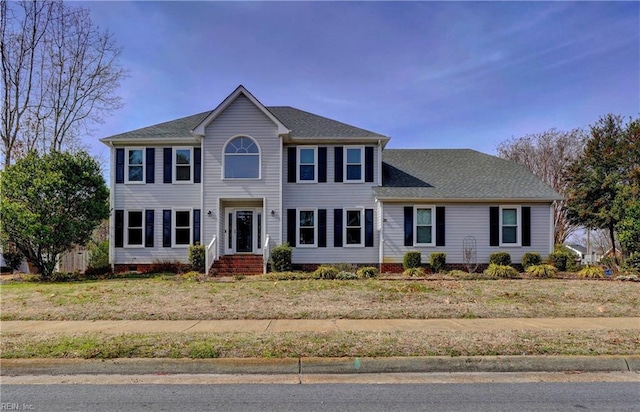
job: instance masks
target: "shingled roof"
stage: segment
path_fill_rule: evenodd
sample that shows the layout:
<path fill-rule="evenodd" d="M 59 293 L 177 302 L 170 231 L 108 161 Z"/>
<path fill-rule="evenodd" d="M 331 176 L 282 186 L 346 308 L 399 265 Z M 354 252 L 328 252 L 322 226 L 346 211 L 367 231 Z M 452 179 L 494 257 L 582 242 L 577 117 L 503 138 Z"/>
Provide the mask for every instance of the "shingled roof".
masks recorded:
<path fill-rule="evenodd" d="M 294 138 L 334 138 L 341 139 L 356 138 L 389 139 L 386 136 L 301 110 L 286 106 L 265 107 L 291 131 L 290 136 Z M 132 139 L 193 138 L 191 131 L 205 119 L 213 111 L 208 111 L 197 114 L 150 126 L 111 136 L 100 140 L 105 141 L 114 141 Z"/>
<path fill-rule="evenodd" d="M 374 188 L 375 196 L 380 199 L 484 200 L 513 200 L 550 201 L 563 199 L 555 191 L 522 166 L 513 162 L 468 149 L 385 149 L 383 153 L 383 186 Z"/>

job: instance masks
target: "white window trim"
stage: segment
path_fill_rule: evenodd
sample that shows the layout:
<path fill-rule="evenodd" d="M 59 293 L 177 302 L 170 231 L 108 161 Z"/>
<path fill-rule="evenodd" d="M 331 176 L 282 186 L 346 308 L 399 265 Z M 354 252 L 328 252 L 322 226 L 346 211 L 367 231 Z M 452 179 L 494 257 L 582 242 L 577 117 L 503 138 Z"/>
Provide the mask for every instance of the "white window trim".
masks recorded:
<path fill-rule="evenodd" d="M 521 206 L 511 205 L 500 205 L 499 221 L 499 225 L 500 247 L 521 247 L 521 227 L 522 223 L 521 214 Z M 503 209 L 516 209 L 516 243 L 503 243 Z"/>
<path fill-rule="evenodd" d="M 304 184 L 313 183 L 318 183 L 318 151 L 317 146 L 297 146 L 296 169 L 296 182 Z M 301 180 L 300 175 L 300 166 L 305 165 L 310 165 L 308 164 L 301 164 L 301 156 L 300 151 L 305 149 L 312 149 L 314 154 L 314 159 L 313 163 L 314 171 L 314 179 L 310 180 Z"/>
<path fill-rule="evenodd" d="M 415 205 L 413 215 L 413 242 L 415 246 L 420 247 L 435 247 L 435 206 L 431 205 Z M 431 243 L 418 243 L 418 209 L 431 209 Z"/>
<path fill-rule="evenodd" d="M 193 208 L 176 208 L 172 210 L 172 217 L 171 226 L 172 234 L 171 232 L 172 242 L 172 248 L 187 248 L 193 244 Z M 177 221 L 176 216 L 177 212 L 189 212 L 189 244 L 176 244 L 176 237 L 177 239 L 176 232 L 177 227 L 176 225 Z"/>
<path fill-rule="evenodd" d="M 144 147 L 126 147 L 125 150 L 125 184 L 146 184 L 146 151 Z M 130 167 L 129 160 L 129 152 L 135 150 L 140 150 L 142 153 L 142 181 L 129 181 L 129 168 Z"/>
<path fill-rule="evenodd" d="M 365 221 L 364 208 L 343 208 L 343 247 L 364 247 L 365 225 Z M 356 211 L 360 212 L 360 225 L 361 223 L 360 229 L 361 233 L 360 240 L 361 240 L 359 244 L 347 244 L 347 223 L 348 219 L 347 214 L 348 211 Z"/>
<path fill-rule="evenodd" d="M 251 181 L 262 180 L 262 149 L 257 140 L 251 136 L 246 134 L 239 134 L 233 136 L 227 140 L 223 146 L 222 151 L 222 165 L 221 174 L 222 180 L 237 181 Z M 258 177 L 246 178 L 230 178 L 226 177 L 225 172 L 226 164 L 226 155 L 227 157 L 226 149 L 230 142 L 239 137 L 245 137 L 251 139 L 258 148 L 257 156 L 259 161 L 258 164 Z M 229 154 L 230 155 L 238 156 L 242 156 L 243 154 Z M 245 154 L 243 155 L 256 155 L 256 154 Z"/>
<path fill-rule="evenodd" d="M 193 147 L 180 146 L 172 148 L 172 168 L 173 166 L 172 175 L 172 179 L 174 184 L 188 184 L 193 183 L 194 169 Z M 185 165 L 178 165 L 177 160 L 177 150 L 187 150 L 191 153 L 189 155 L 190 161 L 189 165 L 190 169 L 190 176 L 189 180 L 177 180 L 177 174 L 178 176 L 177 170 L 178 166 L 187 166 Z"/>
<path fill-rule="evenodd" d="M 364 181 L 365 170 L 364 159 L 365 155 L 364 154 L 365 149 L 364 146 L 344 146 L 343 150 L 344 154 L 343 159 L 343 182 L 348 183 L 363 183 Z M 360 149 L 360 162 L 361 174 L 360 172 L 361 178 L 358 180 L 348 179 L 347 169 L 348 163 L 347 158 L 348 160 L 347 149 Z"/>
<path fill-rule="evenodd" d="M 124 228 L 125 232 L 124 237 L 124 248 L 145 248 L 145 211 L 137 209 L 131 209 L 129 210 L 125 210 L 124 217 Z M 141 223 L 142 224 L 141 229 L 141 234 L 142 244 L 129 244 L 129 212 L 140 212 L 142 216 Z"/>
<path fill-rule="evenodd" d="M 296 243 L 297 247 L 306 248 L 318 248 L 318 213 L 316 208 L 297 208 L 296 211 Z M 314 244 L 304 244 L 304 245 L 300 243 L 300 229 L 302 228 L 300 225 L 300 211 L 312 211 L 314 214 L 313 228 L 314 230 Z"/>

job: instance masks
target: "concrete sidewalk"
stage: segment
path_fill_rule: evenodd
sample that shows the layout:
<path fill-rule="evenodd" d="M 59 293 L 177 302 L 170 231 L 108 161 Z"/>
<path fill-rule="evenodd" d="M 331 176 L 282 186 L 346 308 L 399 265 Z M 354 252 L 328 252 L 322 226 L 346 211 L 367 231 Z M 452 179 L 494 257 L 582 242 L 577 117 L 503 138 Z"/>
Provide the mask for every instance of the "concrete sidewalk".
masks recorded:
<path fill-rule="evenodd" d="M 139 320 L 55 321 L 0 321 L 0 333 L 106 333 L 111 334 L 134 333 L 193 333 L 212 332 L 216 333 L 233 332 L 273 333 L 288 332 L 320 332 L 343 331 L 371 332 L 416 331 L 476 331 L 509 330 L 640 330 L 640 317 L 607 318 L 504 318 L 482 319 L 330 319 L 323 320 L 311 319 L 220 320 Z"/>

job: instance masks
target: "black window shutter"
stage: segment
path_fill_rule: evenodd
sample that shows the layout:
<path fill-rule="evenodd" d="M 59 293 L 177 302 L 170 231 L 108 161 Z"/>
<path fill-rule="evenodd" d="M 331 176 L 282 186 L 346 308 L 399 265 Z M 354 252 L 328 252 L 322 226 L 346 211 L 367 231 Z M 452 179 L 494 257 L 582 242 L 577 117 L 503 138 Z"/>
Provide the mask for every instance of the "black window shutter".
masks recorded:
<path fill-rule="evenodd" d="M 318 147 L 318 183 L 327 183 L 327 147 Z"/>
<path fill-rule="evenodd" d="M 342 226 L 343 220 L 342 222 L 343 210 L 341 209 L 334 209 L 334 247 L 342 247 Z"/>
<path fill-rule="evenodd" d="M 404 209 L 404 246 L 413 246 L 413 218 L 414 208 L 411 206 L 405 206 Z"/>
<path fill-rule="evenodd" d="M 365 147 L 365 182 L 374 182 L 374 147 Z"/>
<path fill-rule="evenodd" d="M 170 148 L 164 148 L 164 157 L 163 155 L 164 161 L 164 180 L 163 178 L 164 183 L 172 183 L 172 149 Z"/>
<path fill-rule="evenodd" d="M 334 161 L 335 165 L 334 169 L 335 175 L 334 181 L 337 182 L 343 182 L 343 147 L 335 147 L 335 159 Z"/>
<path fill-rule="evenodd" d="M 295 247 L 296 245 L 296 209 L 287 209 L 287 240 L 290 246 Z"/>
<path fill-rule="evenodd" d="M 145 247 L 154 247 L 154 210 L 146 210 L 145 215 Z"/>
<path fill-rule="evenodd" d="M 193 212 L 193 240 L 194 244 L 200 243 L 201 237 L 200 239 L 201 225 L 201 210 L 199 209 L 194 209 Z"/>
<path fill-rule="evenodd" d="M 202 152 L 201 148 L 194 148 L 194 183 L 201 183 L 201 152 Z"/>
<path fill-rule="evenodd" d="M 287 173 L 288 179 L 286 180 L 290 183 L 295 183 L 297 174 L 297 147 L 288 147 L 288 175 Z"/>
<path fill-rule="evenodd" d="M 155 169 L 155 148 L 146 148 L 145 163 L 146 161 L 146 183 L 154 183 Z"/>
<path fill-rule="evenodd" d="M 436 207 L 436 246 L 445 246 L 445 207 Z"/>
<path fill-rule="evenodd" d="M 499 214 L 499 207 L 490 207 L 490 246 L 499 246 L 500 240 Z"/>
<path fill-rule="evenodd" d="M 172 211 L 170 210 L 163 210 L 163 247 L 171 247 L 171 217 Z"/>
<path fill-rule="evenodd" d="M 522 207 L 521 214 L 522 212 L 522 246 L 531 246 L 531 207 Z"/>
<path fill-rule="evenodd" d="M 326 239 L 326 234 L 327 230 L 326 226 L 327 222 L 327 209 L 319 209 L 318 212 L 318 247 L 326 247 L 327 244 Z"/>
<path fill-rule="evenodd" d="M 123 247 L 124 229 L 124 210 L 115 210 L 115 247 Z"/>
<path fill-rule="evenodd" d="M 116 151 L 116 183 L 124 183 L 124 156 L 125 152 L 123 148 L 117 148 Z"/>
<path fill-rule="evenodd" d="M 373 209 L 365 209 L 365 247 L 374 247 L 374 216 Z"/>

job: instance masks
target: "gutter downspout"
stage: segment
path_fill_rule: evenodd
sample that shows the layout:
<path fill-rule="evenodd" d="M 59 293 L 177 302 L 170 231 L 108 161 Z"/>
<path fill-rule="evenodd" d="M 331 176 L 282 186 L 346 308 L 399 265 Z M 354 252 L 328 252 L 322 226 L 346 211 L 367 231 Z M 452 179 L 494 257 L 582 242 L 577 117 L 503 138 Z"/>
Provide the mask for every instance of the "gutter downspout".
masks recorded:
<path fill-rule="evenodd" d="M 114 218 L 113 214 L 115 209 L 115 177 L 113 172 L 115 169 L 115 149 L 113 142 L 109 142 L 110 148 L 110 195 L 109 193 L 110 201 L 109 224 L 109 261 L 111 268 L 112 273 L 115 273 L 115 251 L 114 247 L 115 231 L 115 225 Z"/>

